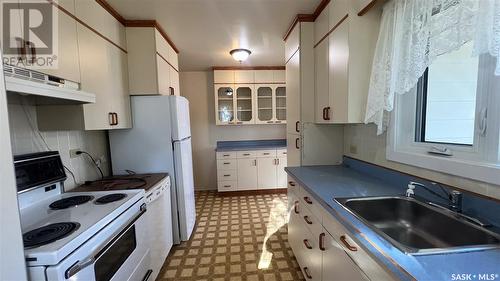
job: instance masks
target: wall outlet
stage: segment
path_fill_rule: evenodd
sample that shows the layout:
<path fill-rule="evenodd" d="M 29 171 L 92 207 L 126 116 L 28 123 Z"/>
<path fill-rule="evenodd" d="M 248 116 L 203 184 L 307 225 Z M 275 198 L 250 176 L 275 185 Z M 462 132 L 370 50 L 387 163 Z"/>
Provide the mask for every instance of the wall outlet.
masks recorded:
<path fill-rule="evenodd" d="M 350 153 L 355 154 L 359 153 L 358 152 L 358 150 L 357 145 L 353 144 L 351 144 L 349 148 Z"/>
<path fill-rule="evenodd" d="M 76 152 L 82 150 L 80 149 L 70 149 L 69 152 L 70 158 L 76 158 L 81 156 L 81 154 L 76 154 Z"/>

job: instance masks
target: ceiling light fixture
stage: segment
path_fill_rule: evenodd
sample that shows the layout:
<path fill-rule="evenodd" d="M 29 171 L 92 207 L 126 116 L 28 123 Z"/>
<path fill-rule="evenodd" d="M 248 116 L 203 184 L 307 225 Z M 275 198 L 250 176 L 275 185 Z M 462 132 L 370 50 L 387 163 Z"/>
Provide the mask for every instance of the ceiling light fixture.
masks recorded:
<path fill-rule="evenodd" d="M 230 51 L 230 55 L 237 61 L 241 63 L 247 59 L 251 53 L 251 51 L 247 49 L 243 49 L 239 48 L 241 49 L 234 49 Z"/>

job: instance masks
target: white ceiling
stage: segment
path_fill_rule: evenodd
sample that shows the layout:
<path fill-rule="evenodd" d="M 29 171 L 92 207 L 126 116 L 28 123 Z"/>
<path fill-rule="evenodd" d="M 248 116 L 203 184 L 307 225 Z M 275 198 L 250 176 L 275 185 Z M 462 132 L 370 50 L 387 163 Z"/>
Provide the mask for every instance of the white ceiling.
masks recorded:
<path fill-rule="evenodd" d="M 180 70 L 185 71 L 206 70 L 213 66 L 236 66 L 241 65 L 230 57 L 229 51 L 234 48 L 249 48 L 253 53 L 243 66 L 259 66 L 284 65 L 284 44 L 283 37 L 290 24 L 297 13 L 312 13 L 321 0 L 139 0 L 108 0 L 107 2 L 126 19 L 156 19 L 166 32 L 180 51 L 179 58 Z"/>

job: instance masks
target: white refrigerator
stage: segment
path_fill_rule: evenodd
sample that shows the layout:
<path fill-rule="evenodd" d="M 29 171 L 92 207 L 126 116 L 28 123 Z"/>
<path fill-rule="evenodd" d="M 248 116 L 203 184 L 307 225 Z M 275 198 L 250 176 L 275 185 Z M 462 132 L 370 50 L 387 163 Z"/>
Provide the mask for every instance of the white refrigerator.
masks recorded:
<path fill-rule="evenodd" d="M 133 125 L 132 129 L 109 131 L 109 138 L 113 175 L 120 175 L 127 174 L 129 170 L 138 173 L 153 173 L 168 172 L 171 178 L 173 238 L 175 244 L 188 240 L 193 232 L 196 219 L 194 189 L 191 139 L 189 109 L 189 103 L 186 98 L 178 96 L 156 96 L 131 96 L 131 104 Z"/>

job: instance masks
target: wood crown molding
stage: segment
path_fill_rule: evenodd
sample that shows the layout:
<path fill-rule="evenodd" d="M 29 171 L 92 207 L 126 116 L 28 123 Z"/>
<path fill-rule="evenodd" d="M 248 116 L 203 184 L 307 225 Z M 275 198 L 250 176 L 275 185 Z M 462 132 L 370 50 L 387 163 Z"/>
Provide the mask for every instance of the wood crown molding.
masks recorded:
<path fill-rule="evenodd" d="M 348 14 L 347 14 L 331 29 L 315 44 L 314 44 L 313 48 L 315 48 L 325 39 L 336 29 L 348 18 Z"/>
<path fill-rule="evenodd" d="M 94 0 L 99 4 L 110 14 L 118 21 L 126 27 L 153 27 L 157 29 L 162 36 L 177 54 L 179 53 L 179 50 L 161 26 L 156 20 L 128 20 L 123 17 L 108 3 L 104 0 Z"/>
<path fill-rule="evenodd" d="M 373 1 L 369 1 L 371 2 L 367 4 L 364 8 L 359 11 L 357 15 L 359 16 L 363 16 L 365 14 L 377 4 L 378 0 L 371 0 Z"/>
<path fill-rule="evenodd" d="M 292 22 L 284 36 L 284 40 L 285 42 L 295 27 L 299 22 L 314 22 L 321 13 L 326 7 L 329 4 L 330 0 L 322 0 L 316 8 L 314 12 L 311 14 L 297 14 L 293 21 Z"/>
<path fill-rule="evenodd" d="M 214 66 L 213 65 L 212 70 L 284 70 L 286 69 L 285 66 Z"/>

